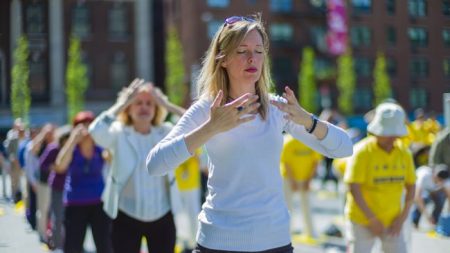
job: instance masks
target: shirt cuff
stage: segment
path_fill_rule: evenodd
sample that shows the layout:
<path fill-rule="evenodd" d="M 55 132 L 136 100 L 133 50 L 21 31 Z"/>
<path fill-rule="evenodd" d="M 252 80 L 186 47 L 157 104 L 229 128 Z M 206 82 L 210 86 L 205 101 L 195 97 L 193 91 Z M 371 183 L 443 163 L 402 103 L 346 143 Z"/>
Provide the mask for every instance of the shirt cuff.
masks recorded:
<path fill-rule="evenodd" d="M 326 147 L 327 150 L 333 150 L 337 149 L 340 145 L 341 144 L 341 140 L 339 139 L 338 130 L 332 125 L 326 122 L 325 121 L 327 128 L 328 128 L 327 133 L 324 139 L 320 140 L 320 144 L 325 147 Z"/>

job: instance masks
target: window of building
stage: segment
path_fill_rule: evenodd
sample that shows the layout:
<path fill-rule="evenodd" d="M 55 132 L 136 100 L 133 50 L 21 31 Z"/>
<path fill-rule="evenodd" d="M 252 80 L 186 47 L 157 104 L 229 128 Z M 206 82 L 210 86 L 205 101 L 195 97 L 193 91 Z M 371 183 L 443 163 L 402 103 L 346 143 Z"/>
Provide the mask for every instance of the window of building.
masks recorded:
<path fill-rule="evenodd" d="M 91 15 L 90 10 L 86 4 L 81 2 L 76 4 L 75 8 L 73 9 L 72 24 L 72 33 L 79 37 L 80 38 L 87 38 L 91 33 Z"/>
<path fill-rule="evenodd" d="M 450 16 L 450 0 L 443 0 L 442 5 L 442 11 L 443 15 L 448 16 Z"/>
<path fill-rule="evenodd" d="M 388 46 L 392 46 L 391 47 L 396 45 L 397 36 L 396 35 L 396 31 L 395 27 L 391 26 L 388 26 L 387 29 L 386 33 L 387 41 Z"/>
<path fill-rule="evenodd" d="M 272 74 L 274 78 L 275 81 L 279 83 L 281 82 L 292 81 L 293 74 L 292 61 L 290 58 L 284 57 L 278 57 L 273 60 L 272 70 Z"/>
<path fill-rule="evenodd" d="M 450 47 L 450 28 L 444 28 L 442 32 L 442 34 L 443 42 L 446 47 Z"/>
<path fill-rule="evenodd" d="M 386 9 L 388 14 L 391 15 L 395 15 L 396 11 L 396 0 L 386 0 Z"/>
<path fill-rule="evenodd" d="M 427 102 L 427 93 L 425 89 L 423 88 L 413 88 L 411 89 L 410 90 L 410 94 L 409 98 L 410 102 L 410 106 L 415 109 L 418 108 L 426 108 Z"/>
<path fill-rule="evenodd" d="M 408 33 L 411 45 L 414 47 L 426 47 L 428 43 L 428 35 L 426 29 L 421 27 L 411 27 L 408 29 Z"/>
<path fill-rule="evenodd" d="M 356 57 L 355 60 L 354 65 L 356 74 L 360 77 L 369 77 L 372 71 L 372 68 L 370 59 L 366 57 Z"/>
<path fill-rule="evenodd" d="M 30 77 L 29 80 L 30 90 L 32 101 L 38 102 L 42 102 L 48 99 L 48 95 L 47 68 L 47 62 L 44 55 L 41 51 L 30 49 L 29 66 L 29 73 Z"/>
<path fill-rule="evenodd" d="M 427 4 L 426 0 L 408 0 L 408 5 L 409 15 L 413 17 L 425 17 L 427 14 Z"/>
<path fill-rule="evenodd" d="M 352 8 L 353 8 L 353 12 L 358 13 L 370 13 L 372 8 L 372 0 L 351 0 Z"/>
<path fill-rule="evenodd" d="M 129 19 L 126 7 L 123 3 L 114 3 L 111 9 L 109 9 L 108 14 L 108 29 L 110 38 L 115 39 L 122 39 L 126 38 L 129 34 L 129 25 L 128 21 Z"/>
<path fill-rule="evenodd" d="M 326 79 L 330 78 L 334 75 L 336 71 L 335 70 L 334 63 L 329 59 L 316 57 L 314 63 L 314 69 L 316 78 L 320 80 L 322 79 Z"/>
<path fill-rule="evenodd" d="M 391 76 L 395 76 L 397 73 L 397 63 L 395 59 L 391 58 L 387 58 L 386 66 L 388 74 Z"/>
<path fill-rule="evenodd" d="M 443 69 L 444 75 L 446 78 L 450 78 L 450 58 L 447 58 L 443 60 Z"/>
<path fill-rule="evenodd" d="M 230 0 L 207 0 L 207 5 L 210 7 L 220 8 L 224 8 L 229 6 Z"/>
<path fill-rule="evenodd" d="M 207 30 L 208 38 L 211 39 L 213 38 L 215 34 L 218 30 L 221 25 L 223 25 L 223 21 L 216 20 L 212 20 L 208 22 L 207 26 Z"/>
<path fill-rule="evenodd" d="M 291 41 L 293 37 L 293 28 L 290 24 L 282 23 L 276 23 L 270 25 L 270 34 L 271 40 L 276 41 Z"/>
<path fill-rule="evenodd" d="M 292 0 L 270 0 L 270 10 L 273 12 L 290 12 L 292 9 Z"/>
<path fill-rule="evenodd" d="M 128 66 L 125 53 L 119 51 L 119 52 L 114 53 L 110 67 L 110 72 L 111 82 L 112 88 L 116 91 L 118 91 L 123 87 L 129 82 L 129 73 Z"/>
<path fill-rule="evenodd" d="M 316 48 L 323 52 L 327 51 L 328 50 L 327 41 L 326 43 L 327 28 L 323 26 L 313 26 L 310 28 L 310 32 L 312 41 Z"/>
<path fill-rule="evenodd" d="M 28 5 L 27 4 L 25 12 L 26 18 L 26 32 L 29 34 L 40 34 L 45 32 L 45 19 L 44 21 L 45 13 L 45 8 L 43 4 L 41 3 L 32 3 Z"/>
<path fill-rule="evenodd" d="M 429 71 L 428 61 L 426 59 L 422 58 L 415 58 L 417 59 L 413 59 L 410 63 L 410 73 L 411 77 L 416 78 L 424 78 L 428 77 Z"/>
<path fill-rule="evenodd" d="M 372 105 L 371 100 L 372 102 L 372 94 L 371 89 L 367 88 L 359 87 L 361 88 L 356 88 L 353 97 L 353 104 L 355 108 L 354 109 L 367 111 L 367 110 L 371 109 Z"/>
<path fill-rule="evenodd" d="M 371 32 L 369 28 L 365 26 L 356 26 L 351 28 L 351 41 L 353 46 L 357 47 L 366 46 L 370 46 L 371 42 Z"/>

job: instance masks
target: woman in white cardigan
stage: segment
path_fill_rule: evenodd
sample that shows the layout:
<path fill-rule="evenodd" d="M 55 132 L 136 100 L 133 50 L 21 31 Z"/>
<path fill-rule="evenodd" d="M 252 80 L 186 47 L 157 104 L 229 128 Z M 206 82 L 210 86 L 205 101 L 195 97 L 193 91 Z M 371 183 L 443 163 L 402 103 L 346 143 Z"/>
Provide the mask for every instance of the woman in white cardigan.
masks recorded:
<path fill-rule="evenodd" d="M 348 156 L 352 154 L 352 144 L 350 139 L 342 129 L 319 120 L 300 106 L 291 89 L 286 87 L 284 98 L 279 98 L 269 95 L 268 87 L 271 82 L 268 61 L 268 37 L 260 20 L 247 17 L 234 16 L 226 19 L 217 32 L 204 59 L 198 82 L 200 89 L 200 98 L 183 116 L 167 137 L 152 149 L 147 159 L 148 172 L 153 175 L 163 175 L 191 156 L 197 148 L 204 146 L 208 157 L 208 195 L 199 216 L 196 253 L 242 252 L 293 253 L 289 231 L 289 215 L 285 204 L 279 167 L 283 140 L 282 132 L 286 131 L 310 147 L 327 156 L 334 157 Z"/>
<path fill-rule="evenodd" d="M 172 104 L 162 92 L 151 84 L 150 84 L 136 78 L 129 86 L 123 89 L 114 105 L 104 112 L 100 114 L 90 126 L 89 131 L 97 144 L 109 150 L 112 154 L 112 162 L 105 189 L 102 197 L 105 212 L 113 219 L 112 232 L 113 249 L 115 253 L 128 252 L 140 252 L 142 235 L 147 238 L 149 253 L 173 252 L 174 248 L 176 235 L 170 201 L 170 181 L 167 176 L 152 176 L 147 173 L 145 163 L 146 154 L 155 145 L 169 132 L 172 127 L 171 123 L 163 123 L 168 111 L 180 115 L 184 114 L 184 109 Z"/>

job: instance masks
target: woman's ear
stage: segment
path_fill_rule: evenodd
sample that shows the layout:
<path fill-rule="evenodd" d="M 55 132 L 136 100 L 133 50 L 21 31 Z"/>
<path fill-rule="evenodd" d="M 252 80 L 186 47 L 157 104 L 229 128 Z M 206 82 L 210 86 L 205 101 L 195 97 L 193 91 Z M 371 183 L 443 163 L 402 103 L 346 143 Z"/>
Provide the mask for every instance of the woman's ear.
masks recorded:
<path fill-rule="evenodd" d="M 224 68 L 227 68 L 227 60 L 225 59 L 223 59 L 220 65 Z"/>

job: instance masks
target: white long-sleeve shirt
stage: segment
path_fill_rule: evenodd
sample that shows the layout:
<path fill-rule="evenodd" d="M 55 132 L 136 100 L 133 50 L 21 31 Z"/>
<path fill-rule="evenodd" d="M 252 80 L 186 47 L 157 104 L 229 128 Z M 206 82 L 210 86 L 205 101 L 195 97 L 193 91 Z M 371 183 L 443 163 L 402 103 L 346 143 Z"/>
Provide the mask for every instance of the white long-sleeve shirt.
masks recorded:
<path fill-rule="evenodd" d="M 199 230 L 197 234 L 197 240 L 200 245 L 208 248 L 233 251 L 260 251 L 284 246 L 290 244 L 289 223 L 289 215 L 284 200 L 281 177 L 279 172 L 280 156 L 283 144 L 283 137 L 282 132 L 286 131 L 315 150 L 329 157 L 344 157 L 352 154 L 352 143 L 345 131 L 333 125 L 328 124 L 328 132 L 324 140 L 319 140 L 314 136 L 306 132 L 305 128 L 283 118 L 284 113 L 279 110 L 274 106 L 270 104 L 267 119 L 263 120 L 259 116 L 253 120 L 228 131 L 216 135 L 205 143 L 205 147 L 209 161 L 208 195 L 199 216 Z M 150 174 L 163 174 L 176 167 L 191 156 L 186 146 L 184 135 L 190 132 L 205 122 L 209 117 L 211 101 L 201 99 L 191 106 L 172 130 L 163 140 L 152 149 L 147 158 L 147 167 Z"/>

